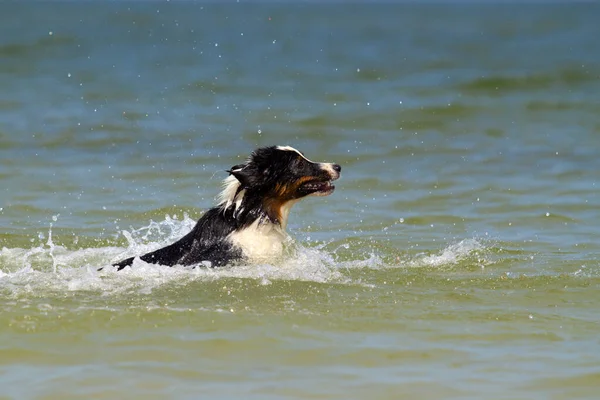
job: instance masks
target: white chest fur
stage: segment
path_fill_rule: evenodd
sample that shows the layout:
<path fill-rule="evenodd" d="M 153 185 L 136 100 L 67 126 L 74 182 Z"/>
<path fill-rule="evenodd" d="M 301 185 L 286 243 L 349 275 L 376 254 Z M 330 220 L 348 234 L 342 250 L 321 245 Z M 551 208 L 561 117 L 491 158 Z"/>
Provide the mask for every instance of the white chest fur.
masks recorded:
<path fill-rule="evenodd" d="M 259 224 L 258 220 L 247 228 L 240 231 L 234 232 L 229 235 L 229 240 L 236 246 L 242 249 L 244 257 L 251 262 L 261 262 L 268 261 L 274 258 L 282 256 L 283 250 L 283 243 L 288 237 L 287 233 L 279 226 L 269 222 Z"/>

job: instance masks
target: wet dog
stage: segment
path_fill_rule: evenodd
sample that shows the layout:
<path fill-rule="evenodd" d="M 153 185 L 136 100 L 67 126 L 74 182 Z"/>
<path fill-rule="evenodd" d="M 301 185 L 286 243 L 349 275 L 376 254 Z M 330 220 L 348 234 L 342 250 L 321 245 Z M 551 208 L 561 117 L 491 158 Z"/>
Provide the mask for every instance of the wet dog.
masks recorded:
<path fill-rule="evenodd" d="M 187 266 L 202 263 L 214 266 L 221 266 L 238 262 L 256 262 L 267 261 L 282 255 L 284 242 L 287 237 L 286 227 L 291 207 L 302 198 L 309 196 L 326 196 L 332 194 L 335 188 L 331 183 L 340 177 L 341 168 L 339 164 L 312 162 L 299 151 L 289 146 L 270 146 L 256 149 L 243 164 L 236 165 L 227 171 L 230 175 L 224 182 L 224 188 L 220 195 L 217 206 L 207 211 L 198 221 L 192 231 L 173 244 L 141 256 L 140 259 L 148 263 L 170 266 L 177 265 Z M 120 270 L 132 264 L 135 256 L 114 264 Z"/>

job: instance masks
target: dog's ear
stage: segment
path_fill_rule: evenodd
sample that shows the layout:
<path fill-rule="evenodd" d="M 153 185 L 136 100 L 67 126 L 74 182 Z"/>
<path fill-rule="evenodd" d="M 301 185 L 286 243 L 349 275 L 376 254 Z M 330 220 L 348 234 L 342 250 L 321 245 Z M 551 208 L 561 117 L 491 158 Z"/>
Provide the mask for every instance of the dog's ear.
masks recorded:
<path fill-rule="evenodd" d="M 239 165 L 232 166 L 227 172 L 231 173 L 231 171 L 240 170 L 244 168 L 248 164 L 237 164 Z"/>
<path fill-rule="evenodd" d="M 240 182 L 241 186 L 245 188 L 250 186 L 251 175 L 249 171 L 245 171 L 244 168 L 248 165 L 244 164 L 240 164 L 234 166 L 230 169 L 225 172 L 227 172 L 231 175 L 232 175 Z"/>

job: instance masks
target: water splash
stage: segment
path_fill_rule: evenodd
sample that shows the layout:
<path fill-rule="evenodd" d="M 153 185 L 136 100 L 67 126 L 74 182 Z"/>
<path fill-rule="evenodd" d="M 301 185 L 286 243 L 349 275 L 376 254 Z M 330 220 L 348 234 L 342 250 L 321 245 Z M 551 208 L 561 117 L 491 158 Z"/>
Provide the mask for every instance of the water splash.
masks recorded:
<path fill-rule="evenodd" d="M 54 252 L 55 246 L 52 240 L 52 231 L 53 223 L 57 221 L 60 214 L 59 214 L 52 216 L 52 221 L 54 222 L 50 222 L 48 235 L 48 239 L 46 244 L 49 248 L 49 252 L 48 253 L 52 260 L 53 273 L 54 272 L 55 274 L 57 270 L 56 261 L 54 256 Z"/>
<path fill-rule="evenodd" d="M 153 289 L 171 284 L 182 285 L 195 281 L 210 282 L 230 278 L 254 279 L 264 285 L 269 285 L 274 280 L 309 281 L 320 283 L 352 283 L 343 273 L 332 255 L 322 250 L 321 246 L 311 248 L 292 241 L 287 257 L 275 263 L 218 268 L 192 267 L 167 267 L 151 264 L 136 258 L 132 266 L 118 272 L 110 265 L 114 262 L 132 256 L 143 254 L 174 242 L 191 230 L 196 222 L 185 215 L 182 220 L 167 215 L 162 222 L 151 221 L 147 226 L 122 232 L 128 243 L 126 248 L 112 246 L 71 250 L 52 242 L 52 222 L 49 229 L 47 242 L 31 249 L 7 248 L 0 249 L 0 292 L 11 296 L 74 291 L 99 291 L 104 296 L 130 292 L 146 294 L 151 293 Z"/>
<path fill-rule="evenodd" d="M 147 263 L 137 258 L 131 267 L 118 272 L 110 265 L 114 262 L 132 256 L 143 254 L 174 242 L 191 230 L 196 222 L 185 215 L 182 220 L 167 215 L 162 222 L 151 221 L 147 226 L 122 232 L 128 243 L 126 248 L 110 246 L 72 250 L 55 244 L 52 239 L 52 229 L 59 216 L 55 215 L 50 226 L 46 243 L 30 249 L 4 248 L 0 251 L 0 293 L 12 297 L 83 291 L 99 292 L 102 297 L 126 293 L 150 294 L 154 289 L 171 285 L 185 285 L 191 282 L 209 283 L 233 278 L 254 280 L 262 285 L 269 285 L 276 281 L 298 281 L 348 285 L 365 285 L 369 279 L 369 270 L 383 270 L 392 268 L 431 267 L 441 268 L 455 265 L 464 260 L 478 260 L 486 251 L 486 245 L 475 239 L 467 239 L 446 247 L 437 254 L 428 255 L 419 254 L 410 259 L 390 264 L 377 252 L 363 253 L 350 258 L 346 253 L 340 258 L 336 252 L 348 252 L 348 243 L 300 243 L 292 240 L 287 256 L 277 262 L 254 265 L 242 265 L 220 268 L 166 267 Z"/>
<path fill-rule="evenodd" d="M 411 266 L 426 266 L 435 267 L 452 266 L 466 260 L 470 261 L 474 261 L 483 268 L 487 264 L 487 260 L 484 255 L 488 248 L 480 241 L 476 239 L 466 239 L 448 246 L 442 250 L 439 254 L 427 255 L 419 255 L 408 264 Z"/>

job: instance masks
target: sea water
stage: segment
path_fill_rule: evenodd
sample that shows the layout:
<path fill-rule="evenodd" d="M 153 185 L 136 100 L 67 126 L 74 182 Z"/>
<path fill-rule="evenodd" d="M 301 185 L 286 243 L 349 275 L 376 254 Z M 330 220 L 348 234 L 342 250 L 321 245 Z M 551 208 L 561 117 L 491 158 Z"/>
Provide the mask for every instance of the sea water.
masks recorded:
<path fill-rule="evenodd" d="M 555 399 L 596 398 L 600 389 L 599 296 L 600 120 L 600 7 L 592 3 L 369 3 L 42 2 L 32 3 L 4 2 L 0 10 L 0 398 L 216 398 L 278 399 L 283 398 Z M 118 273 L 109 264 L 165 246 L 186 234 L 219 193 L 226 170 L 244 160 L 255 146 L 292 144 L 313 160 L 339 163 L 344 170 L 331 197 L 305 199 L 292 209 L 286 258 L 274 263 L 220 268 L 167 268 L 138 261 Z"/>

